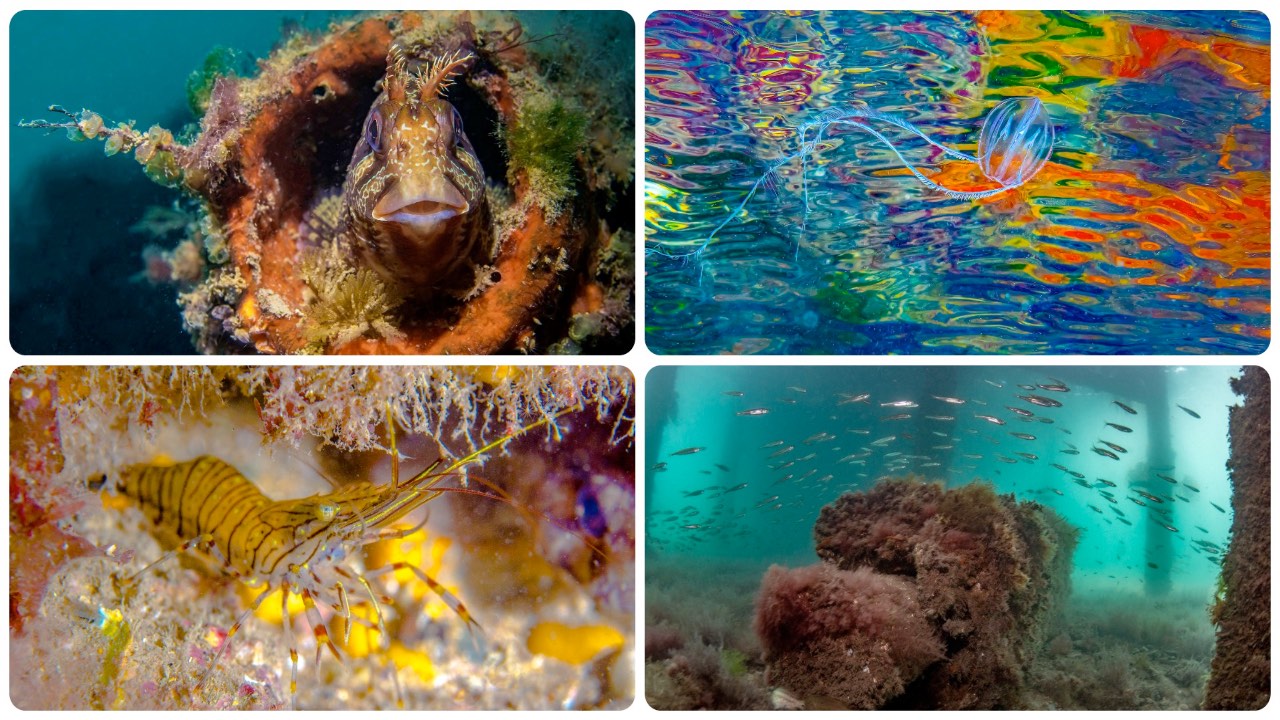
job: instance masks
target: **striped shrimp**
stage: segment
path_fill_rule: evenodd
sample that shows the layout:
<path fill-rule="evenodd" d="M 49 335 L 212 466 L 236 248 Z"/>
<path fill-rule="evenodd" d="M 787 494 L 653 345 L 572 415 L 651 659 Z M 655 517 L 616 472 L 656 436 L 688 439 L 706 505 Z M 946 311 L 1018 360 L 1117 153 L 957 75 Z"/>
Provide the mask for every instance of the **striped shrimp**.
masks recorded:
<path fill-rule="evenodd" d="M 177 547 L 141 570 L 139 574 L 181 553 L 203 554 L 214 566 L 259 592 L 231 627 L 195 691 L 203 686 L 246 619 L 276 590 L 281 590 L 282 617 L 289 638 L 291 706 L 296 707 L 298 652 L 287 607 L 290 594 L 300 597 L 315 638 L 317 665 L 326 647 L 340 662 L 342 658 L 317 607 L 317 602 L 330 606 L 344 622 L 348 642 L 352 623 L 377 628 L 385 649 L 387 634 L 383 619 L 383 605 L 391 599 L 378 596 L 369 580 L 400 570 L 409 571 L 430 588 L 474 633 L 483 631 L 460 599 L 418 566 L 400 561 L 366 572 L 347 563 L 362 547 L 378 541 L 407 537 L 419 528 L 395 529 L 391 525 L 446 492 L 473 494 L 509 502 L 504 496 L 458 487 L 443 487 L 440 483 L 511 440 L 579 408 L 571 408 L 499 438 L 440 469 L 443 459 L 401 482 L 394 427 L 388 411 L 392 482 L 380 485 L 364 481 L 302 499 L 272 501 L 254 483 L 224 461 L 207 454 L 181 463 L 163 462 L 124 467 L 110 487 L 137 505 L 153 524 L 155 537 Z M 109 483 L 106 474 L 98 474 L 88 479 L 89 489 L 98 490 Z M 374 623 L 352 612 L 353 605 L 371 607 Z"/>

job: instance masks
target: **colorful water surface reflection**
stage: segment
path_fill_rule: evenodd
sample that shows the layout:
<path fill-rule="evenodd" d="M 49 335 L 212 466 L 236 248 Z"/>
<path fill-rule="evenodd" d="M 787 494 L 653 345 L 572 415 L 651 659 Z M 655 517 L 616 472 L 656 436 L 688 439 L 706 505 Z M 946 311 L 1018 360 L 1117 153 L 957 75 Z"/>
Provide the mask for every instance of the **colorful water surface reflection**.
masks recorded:
<path fill-rule="evenodd" d="M 1270 30 L 1264 15 L 1245 13 L 1062 13 L 1014 12 L 869 14 L 853 13 L 655 13 L 646 33 L 647 341 L 662 353 L 965 353 L 1257 353 L 1269 342 L 1270 235 Z M 974 153 L 985 116 L 1008 98 L 1036 98 L 1048 112 L 1056 135 L 1050 161 L 1019 187 L 985 197 L 970 197 L 994 186 L 980 164 L 949 154 L 900 127 L 877 128 L 932 182 L 961 192 L 959 198 L 913 182 L 896 152 L 865 133 L 836 133 L 824 138 L 820 150 L 786 167 L 729 222 L 725 222 L 769 168 L 802 148 L 801 129 L 841 112 L 876 111 L 909 120 L 937 144 Z"/>

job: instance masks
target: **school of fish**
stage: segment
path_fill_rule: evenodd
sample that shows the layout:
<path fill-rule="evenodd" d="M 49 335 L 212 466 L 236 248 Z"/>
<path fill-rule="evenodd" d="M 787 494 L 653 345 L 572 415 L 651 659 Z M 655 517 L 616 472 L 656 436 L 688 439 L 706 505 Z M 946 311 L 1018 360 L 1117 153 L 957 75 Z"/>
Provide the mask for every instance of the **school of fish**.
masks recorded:
<path fill-rule="evenodd" d="M 956 485 L 1002 475 L 1020 499 L 1035 499 L 1060 509 L 1070 503 L 1096 514 L 1098 523 L 1136 528 L 1143 522 L 1162 529 L 1213 564 L 1220 563 L 1226 543 L 1198 524 L 1190 534 L 1178 527 L 1177 506 L 1208 503 L 1217 513 L 1227 514 L 1225 507 L 1203 498 L 1195 478 L 1183 476 L 1174 467 L 1145 467 L 1145 452 L 1130 454 L 1130 447 L 1143 447 L 1146 407 L 1138 400 L 1115 398 L 1105 402 L 1093 390 L 1084 408 L 1106 407 L 1095 425 L 1070 427 L 1058 421 L 1073 405 L 1076 394 L 1064 381 L 1046 378 L 1036 383 L 1015 384 L 999 379 L 983 379 L 982 397 L 926 392 L 909 394 L 854 387 L 827 396 L 793 384 L 780 391 L 745 388 L 719 392 L 726 414 L 738 416 L 727 457 L 737 458 L 738 471 L 722 463 L 698 462 L 714 449 L 709 442 L 669 452 L 649 468 L 654 484 L 688 503 L 680 508 L 652 508 L 648 514 L 650 544 L 659 551 L 694 554 L 713 542 L 731 546 L 757 537 L 771 514 L 785 521 L 812 525 L 817 508 L 846 491 L 866 489 L 880 478 L 912 474 Z M 770 423 L 776 438 L 744 446 L 752 423 Z M 800 402 L 811 411 L 803 423 L 769 419 Z M 812 429 L 815 418 L 824 418 L 828 429 L 789 436 L 787 429 Z M 1197 422 L 1202 416 L 1191 407 L 1176 405 L 1186 416 L 1169 422 Z M 1158 569 L 1157 558 L 1147 558 L 1144 565 Z M 1111 471 L 1098 472 L 1099 461 Z"/>

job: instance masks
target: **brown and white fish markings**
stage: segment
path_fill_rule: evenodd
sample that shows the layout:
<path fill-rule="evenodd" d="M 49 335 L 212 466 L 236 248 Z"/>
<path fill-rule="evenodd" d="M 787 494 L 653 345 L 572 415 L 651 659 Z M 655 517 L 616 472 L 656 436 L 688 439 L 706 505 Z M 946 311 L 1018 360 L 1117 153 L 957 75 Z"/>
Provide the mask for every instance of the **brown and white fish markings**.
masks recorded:
<path fill-rule="evenodd" d="M 360 139 L 352 155 L 343 187 L 345 231 L 361 261 L 406 295 L 426 298 L 442 292 L 461 296 L 475 286 L 475 268 L 489 260 L 492 243 L 485 174 L 464 130 L 460 113 L 442 95 L 457 74 L 466 72 L 475 59 L 473 53 L 456 40 L 451 48 L 427 48 L 397 40 L 391 47 L 381 92 L 367 113 Z"/>

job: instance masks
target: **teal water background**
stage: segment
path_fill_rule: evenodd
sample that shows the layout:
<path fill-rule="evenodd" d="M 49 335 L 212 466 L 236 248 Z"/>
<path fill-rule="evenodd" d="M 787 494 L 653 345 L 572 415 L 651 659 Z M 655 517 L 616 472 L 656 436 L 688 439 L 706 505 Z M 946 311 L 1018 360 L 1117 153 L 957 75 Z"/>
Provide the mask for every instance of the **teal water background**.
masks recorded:
<path fill-rule="evenodd" d="M 186 80 L 217 46 L 232 48 L 254 58 L 264 58 L 282 38 L 298 29 L 319 29 L 347 13 L 283 11 L 223 12 L 24 11 L 14 16 L 9 26 L 10 288 L 10 342 L 22 354 L 184 354 L 192 352 L 190 340 L 183 331 L 172 288 L 152 286 L 138 277 L 143 267 L 141 252 L 154 238 L 130 230 L 151 206 L 171 206 L 178 194 L 148 181 L 130 156 L 104 157 L 101 142 L 71 143 L 62 132 L 16 128 L 19 119 L 66 119 L 46 111 L 54 103 L 75 111 L 88 107 L 112 122 L 135 120 L 142 129 L 158 124 L 175 131 L 198 120 L 187 107 Z"/>
<path fill-rule="evenodd" d="M 954 485 L 989 481 L 997 491 L 1049 506 L 1082 531 L 1072 579 L 1078 589 L 1127 587 L 1139 591 L 1148 582 L 1211 599 L 1218 575 L 1218 554 L 1200 543 L 1226 549 L 1231 520 L 1227 425 L 1228 407 L 1238 401 L 1227 384 L 1238 368 L 1207 367 L 1023 368 L 866 367 L 744 368 L 659 367 L 650 373 L 648 384 L 646 515 L 648 557 L 654 561 L 696 563 L 709 559 L 808 564 L 816 561 L 811 530 L 821 508 L 844 492 L 868 489 L 880 477 L 912 474 Z M 1105 441 L 1124 447 L 1116 460 L 1091 451 Z M 1041 407 L 1018 396 L 1061 402 L 1061 407 Z M 1067 392 L 1042 389 L 1062 382 Z M 767 414 L 740 414 L 762 408 Z"/>

